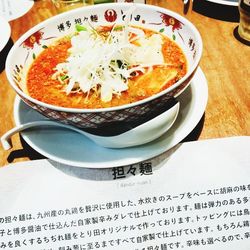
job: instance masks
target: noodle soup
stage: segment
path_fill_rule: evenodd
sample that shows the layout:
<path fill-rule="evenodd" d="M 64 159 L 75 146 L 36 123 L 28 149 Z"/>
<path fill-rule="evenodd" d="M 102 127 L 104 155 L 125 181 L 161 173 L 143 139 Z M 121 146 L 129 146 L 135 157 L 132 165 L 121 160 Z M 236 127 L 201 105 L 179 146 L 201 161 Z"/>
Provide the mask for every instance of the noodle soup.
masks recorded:
<path fill-rule="evenodd" d="M 143 123 L 146 118 L 151 117 L 169 108 L 168 104 L 185 90 L 190 84 L 199 64 L 202 53 L 202 42 L 199 32 L 191 22 L 184 17 L 170 10 L 151 5 L 138 5 L 126 3 L 111 3 L 103 5 L 95 5 L 70 11 L 52 17 L 40 23 L 32 28 L 16 41 L 9 53 L 6 62 L 6 74 L 10 85 L 27 105 L 49 119 L 76 126 L 95 134 L 103 134 L 103 130 L 107 128 L 113 133 L 114 128 L 122 128 L 138 121 Z"/>
<path fill-rule="evenodd" d="M 93 27 L 76 25 L 76 33 L 61 38 L 43 50 L 35 59 L 29 69 L 26 81 L 28 94 L 33 98 L 46 103 L 61 107 L 85 109 L 94 109 L 112 107 L 133 103 L 142 100 L 158 93 L 172 85 L 182 78 L 187 72 L 187 61 L 181 48 L 172 40 L 166 36 L 158 32 L 141 27 L 116 25 L 108 26 L 100 26 L 94 29 Z"/>

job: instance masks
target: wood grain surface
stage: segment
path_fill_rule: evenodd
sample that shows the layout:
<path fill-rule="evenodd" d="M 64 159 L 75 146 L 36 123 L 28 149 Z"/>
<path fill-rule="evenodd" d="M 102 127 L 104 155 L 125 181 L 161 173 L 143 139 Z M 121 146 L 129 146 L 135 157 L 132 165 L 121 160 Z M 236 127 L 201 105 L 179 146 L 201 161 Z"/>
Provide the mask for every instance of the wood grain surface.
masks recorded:
<path fill-rule="evenodd" d="M 250 47 L 242 43 L 234 37 L 234 30 L 238 27 L 238 22 L 225 21 L 210 17 L 197 12 L 190 6 L 188 12 L 184 14 L 182 0 L 151 0 L 146 3 L 156 5 L 175 11 L 184 16 L 192 22 L 197 28 L 201 34 L 203 41 L 203 54 L 200 65 L 208 81 L 209 97 L 208 103 L 203 117 L 197 126 L 192 132 L 184 141 L 197 140 L 235 136 L 250 135 L 250 60 Z M 13 109 L 13 104 L 15 97 L 15 93 L 9 85 L 6 76 L 4 68 L 5 59 L 9 49 L 22 34 L 38 23 L 56 14 L 55 10 L 49 0 L 36 0 L 31 10 L 22 17 L 10 22 L 12 31 L 11 35 L 11 39 L 0 55 L 1 70 L 0 77 L 0 119 L 1 123 L 0 130 L 0 136 L 10 129 L 14 126 Z M 8 165 L 8 163 L 41 158 L 44 158 L 29 147 L 22 139 L 19 134 L 12 137 L 13 147 L 10 151 L 4 151 L 0 145 L 0 166 Z"/>

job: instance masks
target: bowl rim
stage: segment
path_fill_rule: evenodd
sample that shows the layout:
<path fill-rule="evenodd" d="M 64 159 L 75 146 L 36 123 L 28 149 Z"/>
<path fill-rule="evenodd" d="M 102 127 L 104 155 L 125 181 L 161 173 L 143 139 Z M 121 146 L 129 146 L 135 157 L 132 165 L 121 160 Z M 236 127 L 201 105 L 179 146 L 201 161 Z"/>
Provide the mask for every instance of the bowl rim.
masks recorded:
<path fill-rule="evenodd" d="M 201 36 L 198 30 L 189 20 L 177 13 L 171 10 L 157 6 L 153 5 L 136 3 L 104 3 L 106 4 L 101 4 L 79 8 L 62 13 L 51 17 L 41 22 L 34 26 L 22 35 L 15 43 L 11 49 L 7 57 L 5 65 L 6 73 L 7 78 L 10 84 L 17 94 L 26 99 L 30 102 L 43 107 L 56 111 L 71 113 L 96 113 L 117 111 L 135 107 L 154 100 L 170 92 L 179 86 L 188 79 L 197 68 L 201 59 L 203 48 L 203 44 Z M 184 77 L 168 88 L 156 94 L 136 102 L 131 103 L 118 106 L 103 108 L 87 109 L 89 108 L 75 108 L 63 107 L 50 104 L 40 101 L 30 96 L 20 89 L 13 79 L 10 65 L 12 64 L 13 59 L 16 49 L 31 35 L 35 32 L 44 27 L 48 24 L 55 21 L 65 17 L 70 16 L 75 13 L 79 13 L 94 9 L 104 8 L 120 8 L 124 7 L 129 8 L 132 4 L 139 8 L 150 9 L 168 14 L 179 20 L 185 24 L 191 29 L 200 45 L 197 50 L 196 57 L 192 66 L 188 70 Z"/>

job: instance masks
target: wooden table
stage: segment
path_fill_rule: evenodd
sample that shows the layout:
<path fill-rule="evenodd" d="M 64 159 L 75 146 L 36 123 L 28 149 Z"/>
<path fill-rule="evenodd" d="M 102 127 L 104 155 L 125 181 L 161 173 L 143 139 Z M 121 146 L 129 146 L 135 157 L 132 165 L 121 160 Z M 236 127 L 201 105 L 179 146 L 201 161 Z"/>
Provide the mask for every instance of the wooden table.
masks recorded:
<path fill-rule="evenodd" d="M 208 105 L 202 120 L 194 130 L 185 140 L 199 140 L 235 136 L 250 135 L 250 114 L 249 110 L 250 106 L 250 72 L 250 68 L 249 64 L 250 60 L 250 47 L 238 41 L 233 35 L 234 29 L 238 26 L 237 22 L 224 21 L 212 18 L 199 14 L 190 8 L 187 14 L 183 14 L 183 4 L 181 0 L 151 0 L 146 3 L 161 6 L 175 11 L 189 19 L 196 26 L 200 32 L 204 43 L 204 50 L 200 65 L 208 81 L 209 95 Z M 14 42 L 25 32 L 33 26 L 51 16 L 56 14 L 54 9 L 49 0 L 37 0 L 31 10 L 22 17 L 10 22 L 12 30 L 11 38 Z M 0 98 L 1 102 L 0 117 L 1 121 L 0 134 L 1 135 L 14 126 L 13 111 L 13 105 L 15 93 L 9 85 L 4 70 L 0 73 Z M 21 141 L 19 135 L 15 135 L 12 139 L 14 147 L 8 151 L 4 151 L 0 146 L 0 167 L 12 162 L 22 161 L 44 157 L 38 154 Z M 1 52 L 1 64 L 3 64 L 4 58 Z"/>

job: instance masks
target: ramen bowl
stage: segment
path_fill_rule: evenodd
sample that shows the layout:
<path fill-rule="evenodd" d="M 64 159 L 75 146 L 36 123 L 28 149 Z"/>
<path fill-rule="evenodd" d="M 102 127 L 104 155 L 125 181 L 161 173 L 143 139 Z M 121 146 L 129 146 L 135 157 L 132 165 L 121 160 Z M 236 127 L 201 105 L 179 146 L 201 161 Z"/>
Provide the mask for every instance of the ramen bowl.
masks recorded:
<path fill-rule="evenodd" d="M 10 84 L 25 103 L 45 116 L 51 119 L 78 127 L 94 134 L 109 135 L 117 134 L 134 127 L 130 124 L 143 122 L 165 111 L 169 107 L 168 103 L 184 91 L 189 84 L 198 66 L 202 52 L 202 41 L 199 33 L 193 24 L 183 17 L 169 10 L 155 6 L 141 4 L 119 3 L 97 5 L 76 9 L 53 17 L 42 22 L 31 29 L 20 38 L 13 46 L 8 56 L 6 63 L 6 73 Z M 159 32 L 167 36 L 178 44 L 186 56 L 188 68 L 187 72 L 183 77 L 170 87 L 154 95 L 142 100 L 119 106 L 91 109 L 67 108 L 48 104 L 33 98 L 27 94 L 25 82 L 25 77 L 27 70 L 34 59 L 38 54 L 59 38 L 73 33 L 75 29 L 75 25 L 86 21 L 91 26 L 100 26 L 111 25 L 124 22 L 124 16 L 133 5 L 134 10 L 130 15 L 130 24 Z"/>

